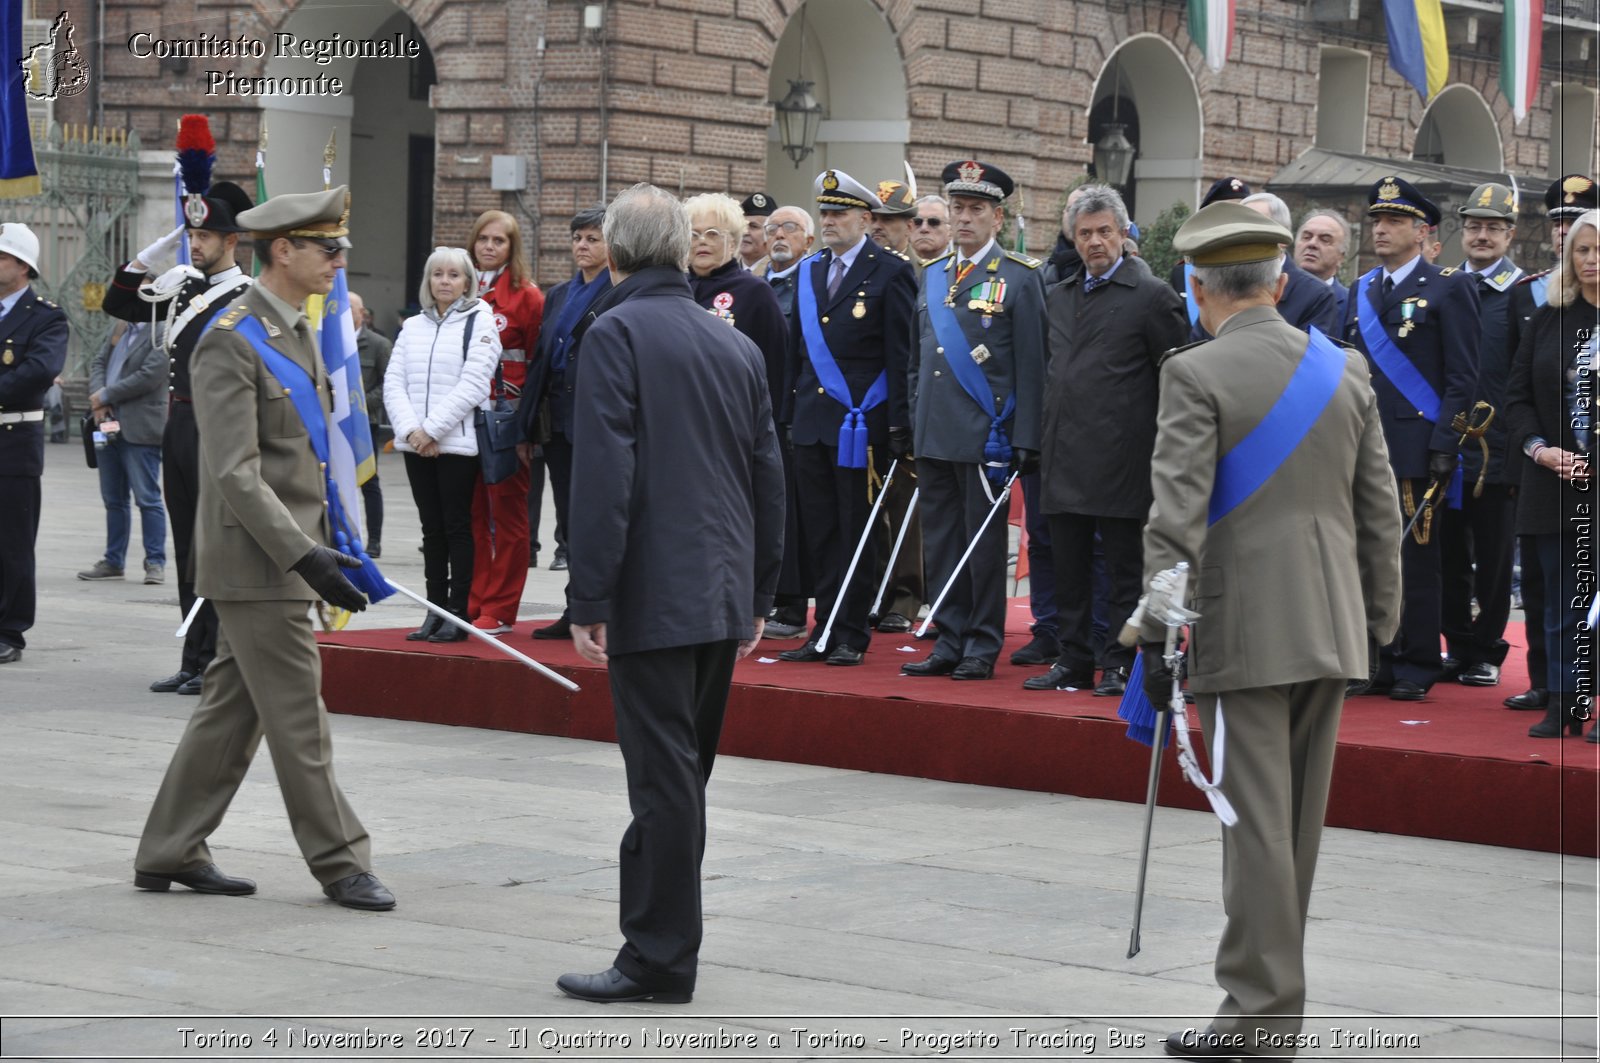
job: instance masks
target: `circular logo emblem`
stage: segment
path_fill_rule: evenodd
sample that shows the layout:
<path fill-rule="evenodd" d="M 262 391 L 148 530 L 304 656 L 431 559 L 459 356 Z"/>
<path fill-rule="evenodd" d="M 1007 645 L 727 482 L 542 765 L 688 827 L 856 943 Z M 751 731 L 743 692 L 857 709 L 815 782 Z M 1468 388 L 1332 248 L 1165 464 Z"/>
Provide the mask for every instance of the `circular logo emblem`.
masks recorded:
<path fill-rule="evenodd" d="M 504 314 L 496 312 L 494 316 L 494 321 L 497 331 L 503 332 L 507 328 L 508 320 Z"/>
<path fill-rule="evenodd" d="M 728 310 L 733 304 L 734 300 L 732 294 L 726 291 L 717 294 L 713 300 L 713 306 L 719 310 Z"/>

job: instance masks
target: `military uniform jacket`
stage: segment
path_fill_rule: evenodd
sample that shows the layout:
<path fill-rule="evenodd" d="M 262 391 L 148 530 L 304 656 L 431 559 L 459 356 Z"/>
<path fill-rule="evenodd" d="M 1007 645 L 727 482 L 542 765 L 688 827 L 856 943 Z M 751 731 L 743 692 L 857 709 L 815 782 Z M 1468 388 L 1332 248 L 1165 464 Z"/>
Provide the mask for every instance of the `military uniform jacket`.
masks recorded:
<path fill-rule="evenodd" d="M 200 490 L 196 521 L 196 594 L 221 601 L 312 600 L 318 597 L 291 567 L 316 545 L 328 543 L 325 478 L 307 431 L 282 383 L 270 374 L 254 347 L 233 329 L 245 314 L 254 315 L 268 333 L 270 345 L 304 369 L 314 379 L 324 410 L 332 413 L 332 394 L 313 339 L 300 340 L 258 289 L 251 289 L 224 311 L 194 350 L 191 367 L 195 412 L 202 440 Z"/>
<path fill-rule="evenodd" d="M 170 374 L 169 391 L 180 398 L 187 399 L 191 396 L 190 355 L 212 319 L 240 296 L 237 292 L 231 299 L 217 299 L 192 318 L 172 339 L 170 350 Z M 102 309 L 110 315 L 129 322 L 151 321 L 152 305 L 139 298 L 138 289 L 149 275 L 119 268 L 104 296 Z M 213 287 L 228 288 L 245 275 L 236 266 L 212 277 L 188 280 L 172 299 L 177 300 L 177 314 L 182 316 L 197 298 L 212 300 Z M 164 321 L 169 308 L 167 301 L 154 305 L 156 318 Z"/>
<path fill-rule="evenodd" d="M 947 351 L 940 345 L 928 313 L 929 301 L 948 299 L 959 255 L 951 254 L 926 264 L 917 301 L 918 340 L 907 375 L 916 455 L 945 462 L 981 463 L 993 416 L 999 413 L 1007 397 L 1015 393 L 1015 411 L 1005 427 L 1012 446 L 1037 452 L 1040 448 L 1046 324 L 1039 261 L 1005 252 L 993 246 L 985 261 L 977 262 L 954 296 L 954 314 L 968 345 L 964 351 Z M 949 367 L 952 358 L 969 358 L 981 345 L 989 354 L 979 367 L 989 386 L 994 405 L 987 415 L 966 391 Z M 987 314 L 973 302 L 992 304 L 994 312 Z M 1000 300 L 979 298 L 999 292 Z"/>
<path fill-rule="evenodd" d="M 1506 386 L 1515 349 L 1509 345 L 1511 294 L 1523 271 L 1506 256 L 1488 269 L 1469 276 L 1477 288 L 1480 316 L 1480 342 L 1476 397 L 1491 404 L 1497 412 L 1485 436 L 1490 448 L 1487 483 L 1516 485 L 1520 480 L 1520 467 L 1513 461 L 1507 470 Z M 1475 480 L 1483 464 L 1482 449 L 1470 440 L 1462 449 L 1468 487 Z"/>
<path fill-rule="evenodd" d="M 1364 359 L 1348 350 L 1343 375 L 1328 405 L 1288 457 L 1258 489 L 1208 529 L 1208 511 L 1218 460 L 1254 428 L 1277 402 L 1307 348 L 1308 336 L 1287 323 L 1270 307 L 1253 307 L 1226 320 L 1216 340 L 1177 352 L 1161 367 L 1159 424 L 1152 466 L 1153 500 L 1144 540 L 1145 578 L 1185 560 L 1191 565 L 1190 604 L 1202 615 L 1194 626 L 1189 676 L 1195 692 L 1218 692 L 1336 677 L 1366 678 L 1369 635 L 1385 645 L 1397 631 L 1401 602 L 1399 509 L 1374 393 Z M 1165 628 L 1146 623 L 1143 638 L 1164 640 Z"/>
<path fill-rule="evenodd" d="M 906 384 L 913 334 L 915 283 L 912 267 L 905 259 L 867 239 L 832 299 L 827 296 L 827 277 L 834 255 L 825 249 L 813 262 L 801 265 L 799 283 L 813 284 L 823 335 L 855 402 L 860 403 L 880 372 L 887 372 L 887 399 L 867 413 L 870 446 L 886 446 L 888 426 L 910 427 Z M 786 378 L 795 382 L 778 422 L 791 424 L 794 445 L 837 445 L 840 426 L 848 410 L 824 392 L 805 345 L 797 297 Z"/>
<path fill-rule="evenodd" d="M 1475 285 L 1457 269 L 1441 269 L 1421 259 L 1385 299 L 1380 275 L 1371 282 L 1367 300 L 1360 297 L 1359 281 L 1350 287 L 1345 339 L 1368 355 L 1394 473 L 1398 478 L 1426 479 L 1430 451 L 1457 453 L 1460 433 L 1451 429 L 1451 418 L 1472 406 L 1479 360 L 1479 309 Z M 1428 421 L 1374 363 L 1358 328 L 1362 316 L 1375 314 L 1397 346 L 1442 400 L 1438 422 Z"/>
<path fill-rule="evenodd" d="M 64 366 L 69 333 L 67 316 L 55 303 L 42 298 L 30 287 L 23 291 L 9 312 L 0 321 L 0 413 L 20 413 L 41 410 L 47 392 Z M 0 425 L 0 476 L 36 477 L 42 474 L 44 451 L 44 421 L 30 421 Z M 13 519 L 7 514 L 0 519 Z"/>

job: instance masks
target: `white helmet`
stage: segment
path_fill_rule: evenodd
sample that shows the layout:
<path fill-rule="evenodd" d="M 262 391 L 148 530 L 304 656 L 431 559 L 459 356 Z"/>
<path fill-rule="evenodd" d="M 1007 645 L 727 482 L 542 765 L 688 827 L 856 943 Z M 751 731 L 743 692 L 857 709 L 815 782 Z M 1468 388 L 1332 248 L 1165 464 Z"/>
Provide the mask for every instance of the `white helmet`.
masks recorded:
<path fill-rule="evenodd" d="M 20 223 L 8 222 L 0 224 L 0 253 L 9 254 L 29 266 L 31 277 L 38 277 L 39 239 L 30 228 Z"/>

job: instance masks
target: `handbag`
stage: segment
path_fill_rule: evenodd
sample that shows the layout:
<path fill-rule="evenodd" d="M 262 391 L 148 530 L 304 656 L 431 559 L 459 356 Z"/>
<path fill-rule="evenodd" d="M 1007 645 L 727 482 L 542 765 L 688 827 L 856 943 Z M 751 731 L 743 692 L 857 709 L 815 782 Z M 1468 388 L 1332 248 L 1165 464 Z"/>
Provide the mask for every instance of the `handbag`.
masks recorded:
<path fill-rule="evenodd" d="M 479 409 L 473 414 L 478 453 L 484 484 L 497 484 L 515 475 L 520 462 L 516 449 L 519 439 L 516 404 L 505 398 L 491 398 L 489 410 Z M 470 348 L 474 314 L 468 320 L 463 331 L 463 363 L 466 359 Z M 497 364 L 491 396 L 503 388 L 502 368 Z"/>
<path fill-rule="evenodd" d="M 81 435 L 85 453 L 86 465 L 91 469 L 97 469 L 98 465 L 95 442 L 94 438 L 98 430 L 98 426 L 94 420 L 92 411 L 82 413 L 81 426 Z"/>

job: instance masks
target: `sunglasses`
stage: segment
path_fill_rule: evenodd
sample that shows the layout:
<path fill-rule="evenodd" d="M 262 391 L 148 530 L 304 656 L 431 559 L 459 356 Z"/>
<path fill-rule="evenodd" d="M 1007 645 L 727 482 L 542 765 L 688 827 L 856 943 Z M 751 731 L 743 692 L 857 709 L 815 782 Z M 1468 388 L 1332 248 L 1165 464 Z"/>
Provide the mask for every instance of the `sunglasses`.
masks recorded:
<path fill-rule="evenodd" d="M 912 219 L 912 224 L 917 227 L 938 228 L 944 226 L 944 220 L 936 217 L 919 217 Z"/>

